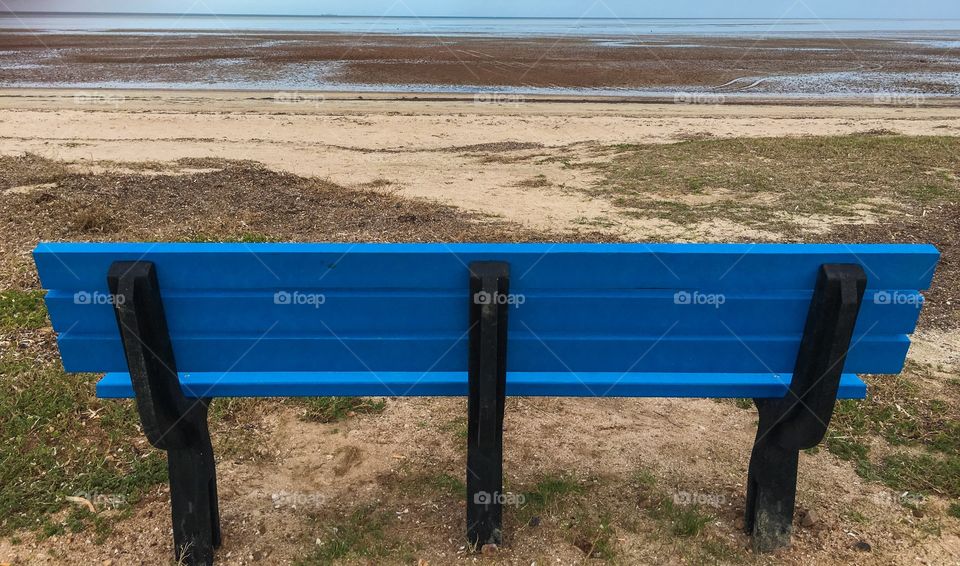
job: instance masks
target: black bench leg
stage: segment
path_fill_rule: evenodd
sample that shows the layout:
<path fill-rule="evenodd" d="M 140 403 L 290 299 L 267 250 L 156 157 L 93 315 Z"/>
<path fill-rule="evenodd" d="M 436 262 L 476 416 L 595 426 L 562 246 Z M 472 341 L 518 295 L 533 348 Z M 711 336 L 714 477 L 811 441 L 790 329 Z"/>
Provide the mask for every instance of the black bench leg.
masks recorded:
<path fill-rule="evenodd" d="M 178 562 L 184 557 L 186 562 L 192 564 L 212 564 L 214 551 L 221 543 L 215 464 L 209 433 L 205 428 L 187 447 L 168 450 L 168 459 L 175 551 Z M 209 400 L 203 400 L 195 405 L 195 411 L 201 414 L 205 424 Z"/>
<path fill-rule="evenodd" d="M 214 457 L 207 422 L 208 400 L 186 398 L 181 391 L 154 264 L 147 262 L 116 262 L 111 266 L 107 280 L 114 302 L 114 308 L 144 432 L 151 444 L 167 452 L 176 561 L 191 565 L 208 565 L 213 563 L 214 550 L 221 542 Z"/>
<path fill-rule="evenodd" d="M 471 265 L 470 294 L 471 298 L 470 321 L 467 481 L 467 536 L 470 543 L 479 549 L 485 544 L 502 544 L 502 436 L 504 412 L 506 375 L 507 299 L 509 291 L 509 264 L 494 262 L 479 262 Z"/>
<path fill-rule="evenodd" d="M 795 507 L 797 472 L 800 451 L 816 446 L 824 438 L 833 413 L 842 372 L 866 286 L 866 278 L 860 265 L 824 265 L 820 268 L 788 394 L 783 399 L 756 399 L 760 420 L 748 474 L 745 529 L 753 535 L 754 552 L 771 552 L 789 544 Z"/>
<path fill-rule="evenodd" d="M 769 427 L 760 426 L 752 454 L 748 474 L 745 529 L 753 535 L 753 545 L 756 552 L 770 552 L 789 544 L 791 536 L 795 504 L 799 451 L 785 449 L 769 440 Z M 757 400 L 762 404 L 765 400 Z M 762 414 L 767 412 L 761 409 Z"/>

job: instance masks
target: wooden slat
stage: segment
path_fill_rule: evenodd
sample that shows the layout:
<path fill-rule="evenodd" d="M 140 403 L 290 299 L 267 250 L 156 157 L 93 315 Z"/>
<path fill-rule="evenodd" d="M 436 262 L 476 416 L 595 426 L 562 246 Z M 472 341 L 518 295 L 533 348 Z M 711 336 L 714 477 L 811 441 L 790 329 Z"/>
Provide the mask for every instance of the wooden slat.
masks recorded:
<path fill-rule="evenodd" d="M 508 370 L 516 372 L 648 372 L 790 373 L 794 367 L 801 337 L 740 337 L 731 335 L 704 337 L 641 336 L 595 337 L 533 335 L 528 332 L 515 332 L 509 336 Z M 261 336 L 230 336 L 174 337 L 173 344 L 178 368 L 200 372 L 233 371 L 239 372 L 388 371 L 465 371 L 467 363 L 467 335 L 430 336 L 395 338 L 384 336 L 282 336 L 266 333 Z M 69 334 L 59 338 L 59 346 L 66 370 L 73 372 L 126 371 L 125 361 L 119 340 L 111 337 L 73 339 Z M 908 337 L 855 338 L 845 366 L 849 373 L 896 373 L 900 371 L 909 345 Z"/>
<path fill-rule="evenodd" d="M 467 376 L 465 372 L 397 373 L 275 373 L 199 373 L 181 374 L 182 389 L 188 397 L 248 397 L 371 396 L 464 396 L 467 392 Z M 517 396 L 635 397 L 779 398 L 785 396 L 792 376 L 788 374 L 725 374 L 549 373 L 507 373 L 507 395 Z M 134 393 L 127 373 L 109 373 L 97 385 L 97 396 L 104 398 L 131 398 Z M 843 374 L 838 395 L 840 399 L 860 399 L 866 396 L 866 386 L 855 374 Z"/>
<path fill-rule="evenodd" d="M 928 289 L 939 253 L 929 245 L 739 244 L 361 244 L 92 244 L 40 243 L 34 253 L 43 286 L 48 289 L 106 291 L 104 275 L 112 262 L 119 260 L 142 260 L 157 263 L 161 289 L 296 289 L 323 286 L 329 289 L 461 289 L 465 286 L 467 267 L 473 261 L 503 260 L 511 264 L 511 288 L 517 292 L 535 289 L 667 289 L 679 287 L 736 292 L 776 289 L 809 290 L 814 285 L 817 268 L 824 263 L 860 263 L 868 275 L 868 289 Z"/>
<path fill-rule="evenodd" d="M 333 333 L 347 335 L 355 333 L 406 335 L 429 332 L 462 332 L 468 323 L 465 305 L 470 299 L 467 292 L 441 291 L 412 292 L 404 291 L 330 291 L 320 288 L 305 291 L 307 296 L 322 297 L 323 304 L 278 305 L 273 292 L 169 292 L 162 295 L 172 334 L 201 334 L 216 328 L 229 328 L 232 333 L 262 333 L 273 324 L 275 332 Z M 678 305 L 675 290 L 656 291 L 554 292 L 537 291 L 524 295 L 522 304 L 510 309 L 511 330 L 533 329 L 538 332 L 578 332 L 584 335 L 635 334 L 709 335 L 734 333 L 738 335 L 795 333 L 804 323 L 812 293 L 801 291 L 724 295 L 722 305 Z M 919 316 L 922 296 L 915 291 L 897 291 L 897 303 L 878 301 L 877 291 L 867 292 L 858 322 L 858 332 L 876 335 L 913 333 Z M 117 327 L 111 304 L 77 303 L 77 294 L 52 291 L 47 296 L 48 309 L 57 332 L 71 331 L 74 335 L 112 333 Z"/>

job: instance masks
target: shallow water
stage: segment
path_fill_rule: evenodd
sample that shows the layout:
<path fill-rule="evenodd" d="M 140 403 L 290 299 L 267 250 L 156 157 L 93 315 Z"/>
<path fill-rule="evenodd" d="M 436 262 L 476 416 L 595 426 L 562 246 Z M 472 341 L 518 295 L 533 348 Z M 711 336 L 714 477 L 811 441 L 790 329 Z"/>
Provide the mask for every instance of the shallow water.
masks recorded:
<path fill-rule="evenodd" d="M 799 75 L 741 78 L 732 88 L 722 89 L 697 87 L 657 88 L 575 88 L 481 85 L 445 85 L 423 84 L 379 85 L 362 83 L 298 81 L 214 80 L 182 82 L 112 81 L 105 82 L 21 83 L 2 84 L 6 87 L 25 88 L 52 88 L 75 89 L 79 104 L 96 105 L 102 93 L 97 89 L 224 90 L 246 90 L 263 92 L 279 105 L 314 106 L 324 103 L 324 93 L 342 92 L 420 94 L 420 93 L 474 95 L 475 102 L 482 104 L 522 104 L 527 97 L 546 96 L 584 96 L 665 99 L 680 104 L 718 104 L 748 98 L 841 98 L 872 99 L 877 103 L 913 104 L 920 105 L 927 101 L 960 96 L 960 74 L 896 73 L 815 73 L 807 75 Z M 931 93 L 926 87 L 934 83 L 941 91 Z"/>

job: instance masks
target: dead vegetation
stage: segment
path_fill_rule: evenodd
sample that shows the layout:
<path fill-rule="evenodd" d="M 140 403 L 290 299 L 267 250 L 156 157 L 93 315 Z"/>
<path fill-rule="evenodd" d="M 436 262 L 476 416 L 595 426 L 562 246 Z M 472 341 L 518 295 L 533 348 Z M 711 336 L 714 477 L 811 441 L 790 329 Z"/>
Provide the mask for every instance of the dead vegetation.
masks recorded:
<path fill-rule="evenodd" d="M 125 164 L 122 172 L 91 174 L 70 173 L 61 163 L 32 156 L 24 158 L 2 158 L 6 177 L 28 185 L 56 178 L 56 185 L 28 192 L 4 195 L 0 200 L 0 228 L 6 237 L 0 259 L 0 276 L 10 288 L 36 287 L 28 253 L 40 240 L 217 241 L 339 241 L 362 242 L 483 241 L 540 241 L 548 237 L 507 222 L 494 222 L 480 216 L 461 213 L 451 207 L 402 198 L 380 192 L 347 189 L 328 182 L 275 172 L 252 162 L 186 159 L 176 162 L 175 168 L 200 169 L 205 172 L 176 175 L 152 175 Z M 581 239 L 603 239 L 600 235 L 582 234 Z M 382 188 L 389 182 L 377 181 L 370 188 Z"/>

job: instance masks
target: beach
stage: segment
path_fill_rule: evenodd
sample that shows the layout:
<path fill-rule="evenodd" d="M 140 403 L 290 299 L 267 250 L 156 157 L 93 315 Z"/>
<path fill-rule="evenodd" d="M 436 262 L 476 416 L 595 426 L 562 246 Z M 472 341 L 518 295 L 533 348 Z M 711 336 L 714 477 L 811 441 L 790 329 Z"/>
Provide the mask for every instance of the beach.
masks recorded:
<path fill-rule="evenodd" d="M 960 135 L 960 107 L 946 104 L 917 106 L 880 105 L 742 104 L 653 104 L 559 99 L 538 102 L 494 101 L 483 97 L 445 98 L 422 95 L 416 100 L 387 95 L 340 94 L 288 96 L 252 92 L 0 90 L 0 153 L 28 152 L 96 167 L 99 162 L 172 161 L 183 158 L 217 158 L 253 160 L 275 170 L 327 179 L 351 188 L 379 182 L 381 189 L 452 205 L 469 211 L 499 216 L 531 227 L 575 229 L 590 219 L 606 219 L 603 230 L 631 239 L 680 237 L 680 229 L 615 214 L 612 205 L 585 192 L 600 180 L 592 171 L 566 165 L 572 162 L 610 159 L 596 153 L 603 148 L 624 144 L 669 143 L 693 139 L 841 135 L 881 131 L 911 135 Z M 540 174 L 552 179 L 550 186 L 516 186 Z M 738 234 L 721 229 L 709 235 L 718 241 Z"/>

